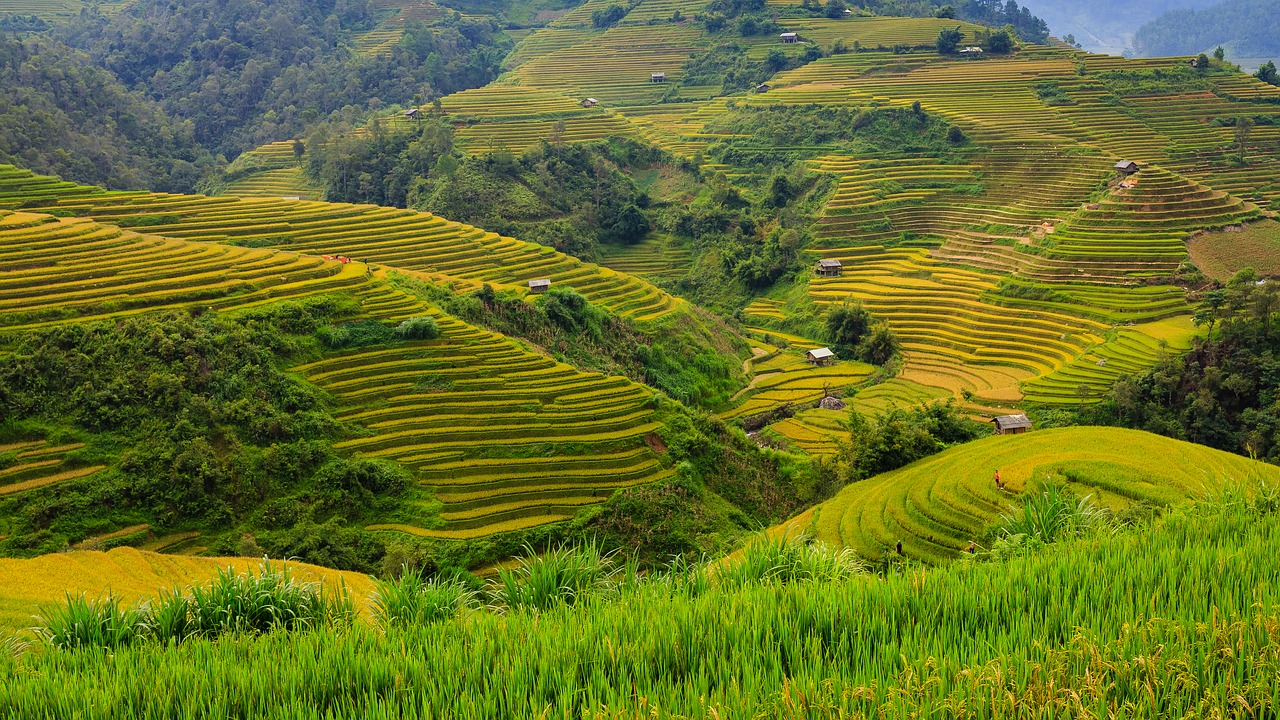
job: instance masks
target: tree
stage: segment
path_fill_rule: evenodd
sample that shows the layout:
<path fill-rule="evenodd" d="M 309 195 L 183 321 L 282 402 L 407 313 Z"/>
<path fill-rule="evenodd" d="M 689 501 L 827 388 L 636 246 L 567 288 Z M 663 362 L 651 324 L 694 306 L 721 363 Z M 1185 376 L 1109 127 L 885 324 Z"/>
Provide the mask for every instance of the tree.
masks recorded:
<path fill-rule="evenodd" d="M 603 9 L 593 11 L 591 17 L 592 25 L 597 28 L 604 28 L 609 27 L 617 23 L 627 14 L 627 10 L 621 6 L 612 4 Z"/>
<path fill-rule="evenodd" d="M 947 135 L 947 139 L 951 144 L 958 145 L 963 143 L 966 139 L 966 137 L 960 127 L 956 125 L 952 125 L 948 128 Z"/>
<path fill-rule="evenodd" d="M 1220 45 L 1213 51 L 1213 56 L 1216 60 L 1220 61 L 1225 61 L 1225 49 Z"/>
<path fill-rule="evenodd" d="M 885 323 L 879 321 L 873 325 L 870 332 L 859 345 L 858 356 L 866 362 L 876 365 L 884 365 L 897 355 L 900 349 L 900 343 L 897 337 Z"/>
<path fill-rule="evenodd" d="M 984 44 L 984 50 L 990 53 L 999 54 L 1009 54 L 1014 48 L 1014 42 L 1013 38 L 1007 30 L 1000 30 L 993 33 L 989 36 Z"/>
<path fill-rule="evenodd" d="M 833 19 L 843 18 L 847 7 L 843 0 L 828 0 L 825 6 L 825 14 L 828 18 Z"/>
<path fill-rule="evenodd" d="M 1247 161 L 1247 149 L 1254 123 L 1251 117 L 1242 117 L 1237 119 L 1235 130 L 1235 138 L 1241 163 Z"/>
<path fill-rule="evenodd" d="M 859 346 L 872 327 L 872 318 L 857 299 L 827 311 L 826 323 L 827 339 L 837 354 L 846 359 L 855 357 Z"/>
<path fill-rule="evenodd" d="M 1276 86 L 1280 86 L 1280 73 L 1278 73 L 1276 65 L 1273 61 L 1268 61 L 1262 65 L 1255 75 L 1255 77 L 1263 82 Z"/>
<path fill-rule="evenodd" d="M 952 5 L 943 5 L 935 12 L 934 17 L 941 19 L 955 19 L 956 15 L 956 8 Z"/>
<path fill-rule="evenodd" d="M 952 29 L 945 29 L 940 32 L 936 42 L 936 48 L 938 53 L 944 55 L 955 54 L 963 37 L 963 35 L 959 27 Z"/>
<path fill-rule="evenodd" d="M 298 139 L 293 140 L 292 148 L 296 163 L 300 165 L 305 152 L 305 146 L 302 140 Z"/>
<path fill-rule="evenodd" d="M 1210 64 L 1208 58 L 1203 52 L 1196 57 L 1192 65 L 1198 70 L 1207 70 Z"/>

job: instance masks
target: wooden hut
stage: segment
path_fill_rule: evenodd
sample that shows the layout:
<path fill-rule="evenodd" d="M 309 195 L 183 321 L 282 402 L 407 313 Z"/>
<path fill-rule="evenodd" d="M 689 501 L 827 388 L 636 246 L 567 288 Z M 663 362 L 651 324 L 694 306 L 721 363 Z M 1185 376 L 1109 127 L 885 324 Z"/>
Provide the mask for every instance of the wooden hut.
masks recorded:
<path fill-rule="evenodd" d="M 658 72 L 660 73 L 651 73 L 651 83 L 664 83 L 666 78 L 664 73 Z"/>
<path fill-rule="evenodd" d="M 834 363 L 836 359 L 835 354 L 828 348 L 817 348 L 810 350 L 806 353 L 806 359 L 809 364 L 821 367 L 828 366 Z"/>
<path fill-rule="evenodd" d="M 1115 164 L 1114 169 L 1119 172 L 1128 175 L 1139 172 L 1140 169 L 1137 163 L 1132 161 L 1123 160 Z"/>
<path fill-rule="evenodd" d="M 403 113 L 405 119 L 415 119 L 419 118 L 420 114 L 420 110 L 417 108 L 413 108 L 408 110 Z"/>
<path fill-rule="evenodd" d="M 596 106 L 599 102 L 594 98 L 587 98 L 582 101 L 582 107 L 587 108 L 591 108 Z"/>
<path fill-rule="evenodd" d="M 755 87 L 755 92 L 759 93 L 763 93 L 767 92 L 771 89 L 770 85 L 766 83 L 762 83 Z"/>
<path fill-rule="evenodd" d="M 794 32 L 785 32 L 780 34 L 780 39 L 782 43 L 787 44 L 795 43 L 799 42 L 798 34 Z"/>
<path fill-rule="evenodd" d="M 842 265 L 841 261 L 834 259 L 823 259 L 818 262 L 816 269 L 818 275 L 824 277 L 840 277 L 842 273 Z"/>
<path fill-rule="evenodd" d="M 1032 429 L 1032 424 L 1028 417 L 1024 414 L 997 416 L 991 422 L 996 426 L 996 435 L 1003 435 L 1020 434 L 1028 432 Z"/>
<path fill-rule="evenodd" d="M 527 282 L 530 294 L 540 294 L 545 292 L 551 288 L 551 279 L 534 279 Z"/>

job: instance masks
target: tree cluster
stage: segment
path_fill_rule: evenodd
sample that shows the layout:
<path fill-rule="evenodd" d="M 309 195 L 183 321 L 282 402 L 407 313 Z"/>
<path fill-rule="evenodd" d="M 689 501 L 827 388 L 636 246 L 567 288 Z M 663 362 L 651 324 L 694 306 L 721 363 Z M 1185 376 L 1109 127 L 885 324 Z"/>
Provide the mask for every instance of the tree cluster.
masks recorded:
<path fill-rule="evenodd" d="M 328 0 L 324 2 L 241 0 L 143 0 L 110 17 L 89 13 L 59 33 L 67 43 L 87 51 L 94 62 L 114 73 L 126 86 L 157 99 L 170 115 L 192 124 L 195 140 L 212 150 L 230 157 L 265 142 L 302 134 L 304 128 L 349 105 L 375 111 L 390 103 L 402 104 L 487 83 L 494 78 L 509 40 L 492 21 L 449 14 L 431 26 L 410 25 L 401 42 L 388 53 L 360 57 L 349 48 L 353 33 L 374 27 L 374 11 L 366 0 Z"/>
<path fill-rule="evenodd" d="M 116 189 L 148 189 L 173 192 L 190 192 L 214 161 L 195 140 L 191 125 L 168 118 L 160 105 L 123 87 L 110 73 L 93 65 L 86 56 L 48 39 L 32 38 L 17 40 L 0 36 L 0 162 L 15 164 L 43 174 L 54 174 Z"/>

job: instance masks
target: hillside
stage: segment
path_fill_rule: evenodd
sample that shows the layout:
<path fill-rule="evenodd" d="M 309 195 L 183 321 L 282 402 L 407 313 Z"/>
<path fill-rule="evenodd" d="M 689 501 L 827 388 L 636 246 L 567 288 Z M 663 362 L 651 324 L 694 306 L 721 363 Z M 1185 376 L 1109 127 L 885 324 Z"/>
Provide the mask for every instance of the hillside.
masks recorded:
<path fill-rule="evenodd" d="M 901 469 L 850 485 L 833 498 L 774 529 L 776 533 L 811 533 L 816 539 L 837 547 L 849 547 L 870 561 L 892 555 L 899 541 L 907 557 L 932 563 L 957 558 L 972 540 L 982 542 L 1001 514 L 1012 509 L 1018 496 L 1054 482 L 1117 511 L 1144 505 L 1160 508 L 1218 491 L 1228 484 L 1280 480 L 1280 469 L 1232 454 L 1139 431 L 1116 428 L 1082 427 L 1044 430 L 1013 436 L 994 436 L 951 449 Z M 992 481 L 997 470 L 1006 488 L 998 489 Z"/>
<path fill-rule="evenodd" d="M 479 328 L 443 312 L 435 303 L 450 304 L 585 359 L 594 343 L 622 343 L 602 352 L 676 396 L 712 402 L 739 365 L 732 337 L 714 333 L 714 322 L 644 282 L 551 251 L 410 211 L 298 201 L 259 201 L 103 191 L 7 168 L 0 171 L 0 203 L 29 209 L 0 212 L 0 243 L 8 248 L 9 270 L 0 274 L 0 327 L 6 328 L 2 402 L 10 420 L 0 452 L 0 541 L 9 553 L 49 552 L 91 538 L 112 545 L 152 542 L 172 552 L 268 552 L 347 568 L 372 569 L 397 542 L 449 564 L 487 561 L 513 551 L 525 538 L 584 532 L 581 526 L 546 529 L 606 503 L 618 489 L 646 487 L 658 499 L 676 482 L 699 493 L 679 499 L 704 513 L 704 525 L 682 541 L 705 551 L 729 540 L 748 516 L 767 522 L 797 508 L 798 493 L 776 461 L 630 378 L 578 369 L 536 345 Z M 593 530 L 645 549 L 670 538 L 641 539 L 605 515 Z M 538 273 L 583 293 L 560 287 L 530 303 L 522 281 Z M 337 261 L 325 252 L 377 252 L 380 263 Z M 481 539 L 508 533 L 502 544 L 435 546 L 428 541 Z M 648 503 L 623 493 L 619 502 Z"/>
<path fill-rule="evenodd" d="M 129 548 L 117 548 L 107 552 L 85 551 L 48 555 L 33 559 L 0 559 L 0 633 L 25 631 L 34 625 L 33 616 L 61 601 L 68 594 L 98 598 L 110 593 L 128 604 L 156 596 L 162 591 L 204 584 L 213 578 L 221 568 L 231 568 L 238 572 L 256 570 L 262 559 L 244 558 L 201 558 L 166 555 Z M 375 587 L 367 575 L 299 564 L 289 564 L 291 571 L 302 581 L 322 580 L 330 589 L 336 590 L 343 585 L 356 597 L 367 597 Z"/>

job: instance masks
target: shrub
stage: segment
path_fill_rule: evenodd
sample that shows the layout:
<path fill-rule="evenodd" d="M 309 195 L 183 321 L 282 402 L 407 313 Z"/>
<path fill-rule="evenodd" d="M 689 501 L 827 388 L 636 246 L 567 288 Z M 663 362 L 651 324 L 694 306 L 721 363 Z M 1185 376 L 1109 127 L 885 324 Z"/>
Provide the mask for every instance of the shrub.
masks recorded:
<path fill-rule="evenodd" d="M 415 317 L 404 321 L 398 325 L 395 332 L 398 337 L 409 340 L 430 340 L 440 337 L 440 331 L 437 323 L 432 317 Z"/>
<path fill-rule="evenodd" d="M 951 29 L 945 29 L 940 32 L 936 42 L 936 48 L 938 53 L 944 55 L 956 53 L 960 42 L 964 37 L 959 27 Z"/>

